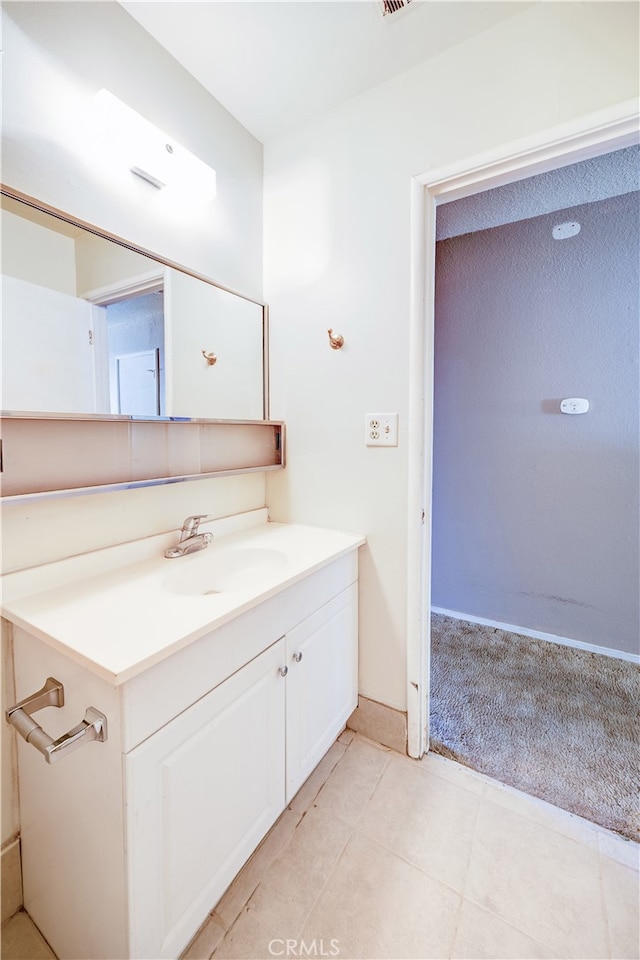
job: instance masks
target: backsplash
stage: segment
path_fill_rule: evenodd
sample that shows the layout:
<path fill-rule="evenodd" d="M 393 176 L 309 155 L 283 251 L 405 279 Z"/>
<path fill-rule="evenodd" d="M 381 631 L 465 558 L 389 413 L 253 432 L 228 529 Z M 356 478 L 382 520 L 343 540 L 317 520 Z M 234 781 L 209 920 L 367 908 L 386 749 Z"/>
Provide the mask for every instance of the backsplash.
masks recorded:
<path fill-rule="evenodd" d="M 7 573 L 85 553 L 90 551 L 179 529 L 186 516 L 199 513 L 222 517 L 265 507 L 265 473 L 247 473 L 238 476 L 211 478 L 137 489 L 126 489 L 85 496 L 81 495 L 60 499 L 5 500 L 2 506 L 2 569 Z"/>

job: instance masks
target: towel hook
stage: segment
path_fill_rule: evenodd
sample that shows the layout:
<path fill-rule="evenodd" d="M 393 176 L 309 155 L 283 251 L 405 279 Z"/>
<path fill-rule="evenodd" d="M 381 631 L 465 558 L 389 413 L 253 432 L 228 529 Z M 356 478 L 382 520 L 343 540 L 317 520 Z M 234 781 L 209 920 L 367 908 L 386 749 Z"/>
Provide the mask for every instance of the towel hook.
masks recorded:
<path fill-rule="evenodd" d="M 344 337 L 339 334 L 334 334 L 332 328 L 329 328 L 327 332 L 328 332 L 330 345 L 332 349 L 337 350 L 342 348 L 344 344 Z"/>
<path fill-rule="evenodd" d="M 213 366 L 217 362 L 217 358 L 216 354 L 212 352 L 208 352 L 204 349 L 201 351 L 203 356 L 206 360 L 208 364 Z"/>

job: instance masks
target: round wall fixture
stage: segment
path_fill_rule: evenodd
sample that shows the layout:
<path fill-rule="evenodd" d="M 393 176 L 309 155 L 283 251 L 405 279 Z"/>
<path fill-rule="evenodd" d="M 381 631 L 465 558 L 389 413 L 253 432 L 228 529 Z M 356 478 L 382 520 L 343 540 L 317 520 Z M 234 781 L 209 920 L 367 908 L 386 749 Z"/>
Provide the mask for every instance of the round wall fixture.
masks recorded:
<path fill-rule="evenodd" d="M 567 222 L 554 225 L 552 232 L 553 239 L 560 240 L 566 239 L 576 235 L 580 232 L 581 224 L 575 221 Z"/>

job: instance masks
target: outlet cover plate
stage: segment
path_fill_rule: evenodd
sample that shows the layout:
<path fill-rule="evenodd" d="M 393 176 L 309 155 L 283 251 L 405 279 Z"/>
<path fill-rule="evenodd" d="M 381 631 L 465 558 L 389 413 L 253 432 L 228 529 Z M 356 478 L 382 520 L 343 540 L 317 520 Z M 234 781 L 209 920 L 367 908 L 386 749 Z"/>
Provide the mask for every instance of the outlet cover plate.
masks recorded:
<path fill-rule="evenodd" d="M 369 413 L 365 415 L 365 442 L 367 446 L 384 446 L 389 447 L 398 445 L 398 413 Z"/>

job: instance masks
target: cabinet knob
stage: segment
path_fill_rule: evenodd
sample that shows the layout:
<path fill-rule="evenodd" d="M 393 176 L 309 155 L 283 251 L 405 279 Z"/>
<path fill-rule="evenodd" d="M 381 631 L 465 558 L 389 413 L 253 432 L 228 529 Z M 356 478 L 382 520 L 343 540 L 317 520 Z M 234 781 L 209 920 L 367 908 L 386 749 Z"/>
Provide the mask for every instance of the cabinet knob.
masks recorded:
<path fill-rule="evenodd" d="M 293 654 L 293 660 L 297 663 L 298 663 L 302 660 L 303 654 L 301 651 L 297 651 L 297 652 Z"/>
<path fill-rule="evenodd" d="M 288 673 L 289 668 L 285 665 L 279 668 L 279 673 L 281 677 L 285 677 Z"/>

